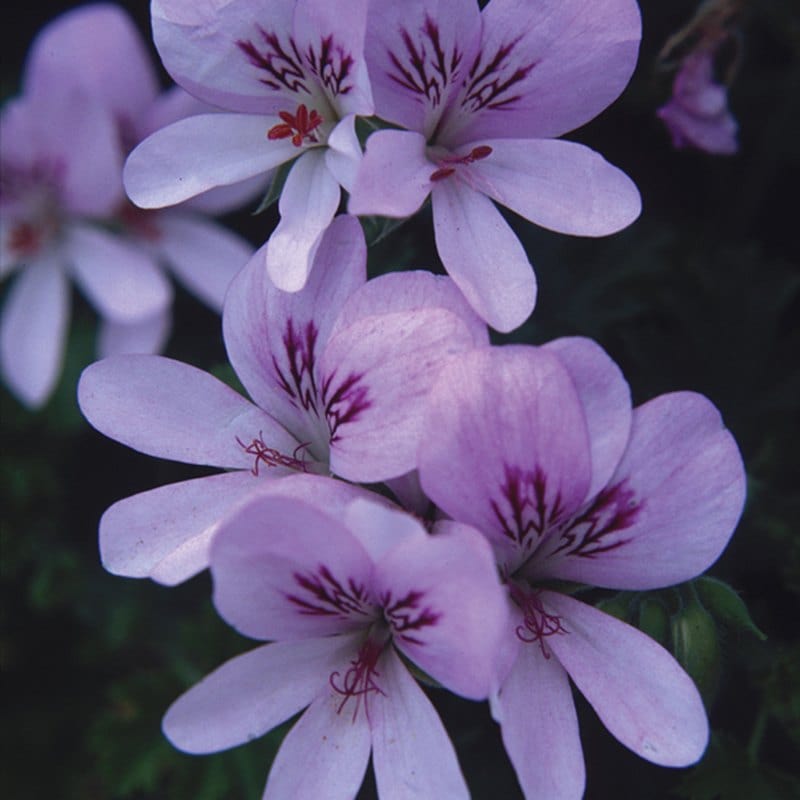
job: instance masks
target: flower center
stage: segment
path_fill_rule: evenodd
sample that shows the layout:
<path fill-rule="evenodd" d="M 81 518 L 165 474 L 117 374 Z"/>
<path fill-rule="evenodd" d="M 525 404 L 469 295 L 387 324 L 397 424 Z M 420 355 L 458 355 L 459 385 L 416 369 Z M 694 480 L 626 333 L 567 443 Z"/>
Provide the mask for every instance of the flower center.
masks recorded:
<path fill-rule="evenodd" d="M 492 153 L 492 148 L 487 145 L 481 145 L 472 149 L 468 154 L 461 156 L 450 156 L 439 159 L 436 162 L 438 167 L 430 176 L 429 180 L 432 182 L 437 182 L 447 178 L 455 173 L 458 165 L 467 165 L 486 158 Z"/>
<path fill-rule="evenodd" d="M 297 446 L 290 457 L 277 450 L 266 445 L 263 439 L 263 432 L 259 431 L 259 437 L 253 439 L 247 446 L 237 435 L 236 440 L 246 453 L 253 456 L 255 460 L 251 471 L 254 476 L 258 476 L 261 464 L 267 467 L 283 467 L 306 473 L 309 472 L 309 466 L 305 459 L 305 449 L 309 447 L 309 443 L 302 443 Z"/>
<path fill-rule="evenodd" d="M 306 105 L 301 103 L 294 114 L 284 111 L 278 112 L 282 122 L 272 127 L 267 134 L 268 140 L 274 140 L 290 138 L 294 146 L 299 148 L 304 144 L 319 144 L 317 128 L 323 123 L 323 119 L 316 109 L 309 110 Z"/>
<path fill-rule="evenodd" d="M 385 696 L 385 692 L 381 689 L 377 681 L 380 676 L 376 666 L 387 640 L 381 637 L 377 639 L 369 638 L 363 643 L 354 659 L 350 662 L 350 666 L 343 674 L 339 671 L 335 671 L 330 675 L 329 682 L 334 691 L 343 698 L 336 712 L 341 713 L 348 701 L 354 700 L 353 714 L 352 718 L 354 722 L 363 703 L 365 714 L 369 715 L 368 704 L 369 695 L 375 693 Z"/>
<path fill-rule="evenodd" d="M 549 613 L 545 610 L 540 598 L 541 590 L 534 590 L 526 589 L 514 583 L 509 583 L 509 590 L 512 598 L 523 612 L 523 624 L 516 627 L 516 635 L 521 641 L 528 643 L 539 642 L 543 656 L 549 659 L 551 654 L 544 641 L 547 636 L 568 633 L 562 624 L 560 617 Z"/>

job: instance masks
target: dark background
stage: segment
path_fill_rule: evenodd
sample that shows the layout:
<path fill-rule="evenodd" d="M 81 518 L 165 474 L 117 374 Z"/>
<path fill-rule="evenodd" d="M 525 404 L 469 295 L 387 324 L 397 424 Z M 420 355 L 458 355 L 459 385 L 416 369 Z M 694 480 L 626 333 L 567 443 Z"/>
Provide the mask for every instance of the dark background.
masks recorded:
<path fill-rule="evenodd" d="M 669 770 L 648 765 L 614 741 L 584 702 L 578 699 L 588 776 L 587 798 L 691 798 L 695 800 L 780 800 L 798 797 L 797 754 L 800 750 L 800 647 L 797 636 L 800 587 L 799 433 L 800 362 L 800 257 L 797 195 L 800 184 L 800 17 L 794 0 L 750 3 L 739 24 L 743 58 L 730 91 L 730 105 L 740 124 L 740 153 L 727 158 L 674 149 L 654 112 L 669 96 L 671 76 L 656 69 L 656 56 L 667 37 L 691 19 L 696 3 L 641 0 L 645 32 L 637 73 L 621 99 L 595 121 L 566 137 L 589 144 L 632 176 L 644 197 L 642 218 L 621 234 L 595 241 L 565 238 L 512 218 L 536 268 L 541 293 L 533 319 L 506 340 L 536 343 L 576 333 L 596 338 L 623 368 L 638 403 L 664 392 L 688 388 L 705 394 L 718 406 L 739 443 L 748 471 L 748 505 L 730 546 L 710 573 L 737 589 L 767 641 L 719 618 L 683 658 L 693 670 L 705 656 L 707 669 L 698 671 L 714 733 L 707 756 L 695 769 Z M 253 744 L 219 755 L 193 759 L 172 749 L 160 733 L 160 717 L 173 698 L 213 667 L 251 646 L 215 617 L 205 574 L 176 589 L 110 576 L 99 565 L 96 543 L 97 520 L 108 504 L 138 491 L 201 474 L 203 470 L 152 460 L 102 438 L 82 420 L 74 400 L 79 371 L 93 359 L 95 317 L 77 293 L 65 374 L 52 401 L 39 413 L 26 412 L 4 389 L 1 395 L 2 598 L 0 644 L 4 694 L 2 795 L 9 798 L 258 798 L 283 729 Z M 487 707 L 432 690 L 476 799 L 521 796 Z M 167 355 L 225 374 L 219 319 L 178 288 L 175 324 Z M 36 31 L 52 17 L 76 4 L 37 2 L 3 11 L 2 98 L 15 94 L 25 53 Z M 371 275 L 398 266 L 437 266 L 429 216 L 424 212 L 371 249 Z M 226 221 L 260 245 L 276 219 L 273 210 L 256 218 L 245 212 Z M 149 25 L 146 1 L 122 3 L 146 34 Z M 655 599 L 679 616 L 687 587 Z M 623 600 L 635 624 L 642 597 L 625 596 Z M 362 797 L 375 796 L 369 777 Z"/>

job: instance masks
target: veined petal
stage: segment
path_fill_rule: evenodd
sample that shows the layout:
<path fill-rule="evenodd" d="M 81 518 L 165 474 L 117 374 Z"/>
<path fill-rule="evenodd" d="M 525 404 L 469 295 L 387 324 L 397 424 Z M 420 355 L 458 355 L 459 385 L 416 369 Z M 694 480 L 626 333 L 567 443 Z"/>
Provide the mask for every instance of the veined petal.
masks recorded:
<path fill-rule="evenodd" d="M 334 336 L 325 347 L 320 365 L 322 414 L 329 430 L 331 471 L 349 480 L 360 482 L 374 482 L 397 476 L 417 467 L 416 452 L 421 432 L 425 401 L 435 378 L 445 363 L 456 354 L 474 347 L 472 333 L 460 317 L 444 309 L 433 308 L 374 315 L 361 318 Z"/>
<path fill-rule="evenodd" d="M 97 350 L 99 358 L 126 353 L 154 354 L 162 350 L 170 333 L 172 318 L 171 309 L 167 308 L 141 320 L 129 323 L 123 323 L 101 318 L 99 327 Z"/>
<path fill-rule="evenodd" d="M 317 148 L 302 155 L 292 167 L 282 191 L 279 202 L 280 222 L 268 241 L 266 251 L 266 263 L 267 271 L 274 284 L 281 290 L 295 292 L 301 290 L 305 284 L 312 266 L 314 257 L 322 235 L 333 219 L 339 204 L 341 191 L 338 183 L 327 167 L 324 150 Z"/>
<path fill-rule="evenodd" d="M 395 646 L 426 672 L 451 691 L 471 699 L 485 699 L 498 684 L 496 654 L 501 640 L 508 632 L 506 594 L 500 584 L 492 551 L 486 539 L 468 526 L 452 523 L 445 531 L 432 536 L 409 536 L 386 553 L 376 564 L 375 585 L 392 632 Z"/>
<path fill-rule="evenodd" d="M 253 248 L 246 240 L 218 224 L 198 215 L 175 212 L 160 214 L 158 222 L 160 234 L 156 246 L 158 251 L 166 260 L 172 271 L 191 292 L 216 311 L 222 311 L 225 294 L 232 279 L 244 266 L 253 254 Z"/>
<path fill-rule="evenodd" d="M 491 155 L 471 165 L 471 175 L 476 188 L 530 221 L 549 229 L 573 235 L 601 236 L 613 233 L 631 224 L 641 213 L 641 200 L 636 186 L 627 175 L 586 146 L 569 141 L 542 139 L 494 139 L 480 142 L 492 148 Z"/>
<path fill-rule="evenodd" d="M 165 310 L 172 300 L 172 287 L 163 274 L 146 251 L 106 231 L 75 223 L 69 229 L 66 236 L 65 247 L 71 270 L 85 294 L 103 317 L 122 323 L 139 322 Z"/>
<path fill-rule="evenodd" d="M 438 252 L 447 271 L 478 315 L 499 332 L 507 332 L 521 325 L 532 312 L 536 299 L 536 282 L 531 265 L 519 240 L 489 199 L 451 177 L 437 183 L 432 192 L 435 240 Z"/>
<path fill-rule="evenodd" d="M 67 332 L 70 301 L 69 287 L 63 267 L 55 253 L 50 252 L 23 269 L 8 292 L 0 319 L 0 362 L 4 381 L 26 407 L 39 408 L 50 396 L 60 375 Z"/>
<path fill-rule="evenodd" d="M 688 580 L 705 571 L 717 559 L 729 541 L 743 509 L 746 486 L 744 467 L 735 441 L 724 425 L 716 408 L 704 397 L 688 391 L 659 396 L 634 410 L 632 433 L 621 463 L 594 505 L 612 504 L 599 517 L 603 524 L 596 525 L 589 547 L 567 548 L 541 566 L 548 575 L 618 589 L 654 589 Z M 587 541 L 583 526 L 577 526 L 575 542 Z"/>
<path fill-rule="evenodd" d="M 545 658 L 539 645 L 526 644 L 520 647 L 516 662 L 498 694 L 492 701 L 492 715 L 500 725 L 503 742 L 525 796 L 550 800 L 575 800 L 583 796 L 585 784 L 585 767 L 582 752 L 577 717 L 567 674 L 556 658 Z"/>
<path fill-rule="evenodd" d="M 173 745 L 185 752 L 196 754 L 218 752 L 259 737 L 289 718 L 309 704 L 326 684 L 330 674 L 356 645 L 346 637 L 327 637 L 299 642 L 277 642 L 263 646 L 229 660 L 187 691 L 171 705 L 163 720 L 164 733 Z"/>
<path fill-rule="evenodd" d="M 427 159 L 425 138 L 421 134 L 409 131 L 384 130 L 372 134 L 367 140 L 365 153 L 361 161 L 351 192 L 348 209 L 351 214 L 366 215 L 373 214 L 401 218 L 410 216 L 417 212 L 431 191 L 430 178 L 437 166 Z"/>
<path fill-rule="evenodd" d="M 297 443 L 276 421 L 226 385 L 209 374 L 183 363 L 158 356 L 132 354 L 115 356 L 91 365 L 84 370 L 78 386 L 79 405 L 90 424 L 105 435 L 143 453 L 182 462 L 241 469 L 253 467 L 253 458 L 244 449 L 257 435 L 270 446 L 285 454 L 291 454 Z"/>
<path fill-rule="evenodd" d="M 385 800 L 428 800 L 432 798 L 469 799 L 469 792 L 460 769 L 452 743 L 434 707 L 400 660 L 392 651 L 388 649 L 379 662 L 381 692 L 374 693 L 369 699 L 369 720 L 372 733 L 373 763 L 379 796 Z"/>
<path fill-rule="evenodd" d="M 372 562 L 362 546 L 337 517 L 325 512 L 306 498 L 263 494 L 249 500 L 220 525 L 212 545 L 211 568 L 214 584 L 214 603 L 221 616 L 244 635 L 262 639 L 303 639 L 365 629 L 371 624 L 376 614 L 372 593 Z M 334 484 L 331 491 L 334 497 L 341 484 L 330 479 L 324 479 Z"/>
<path fill-rule="evenodd" d="M 280 121 L 278 117 L 244 114 L 215 113 L 197 115 L 180 120 L 152 134 L 134 149 L 126 162 L 123 175 L 126 191 L 133 202 L 143 208 L 159 208 L 176 204 L 217 186 L 230 185 L 265 172 L 297 156 L 297 149 L 289 139 L 267 140 L 267 132 Z"/>
<path fill-rule="evenodd" d="M 365 714 L 359 714 L 354 718 L 347 708 L 341 709 L 341 698 L 330 690 L 321 693 L 292 728 L 284 740 L 272 765 L 263 800 L 284 800 L 288 798 L 324 798 L 328 800 L 352 800 L 360 788 L 369 760 L 371 739 L 368 721 Z"/>
<path fill-rule="evenodd" d="M 667 651 L 640 631 L 575 599 L 548 591 L 541 596 L 548 612 L 559 615 L 566 633 L 548 637 L 547 644 L 608 729 L 621 743 L 646 760 L 665 766 L 679 767 L 693 764 L 702 756 L 707 744 L 709 733 L 705 709 L 694 683 Z"/>

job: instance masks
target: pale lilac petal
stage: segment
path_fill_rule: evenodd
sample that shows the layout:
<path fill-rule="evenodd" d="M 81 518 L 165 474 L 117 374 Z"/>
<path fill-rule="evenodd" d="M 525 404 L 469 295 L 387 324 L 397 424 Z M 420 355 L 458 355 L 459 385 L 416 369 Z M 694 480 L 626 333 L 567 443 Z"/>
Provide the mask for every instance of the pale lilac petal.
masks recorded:
<path fill-rule="evenodd" d="M 452 361 L 441 372 L 429 398 L 427 415 L 423 426 L 418 460 L 422 488 L 447 515 L 476 527 L 509 556 L 516 554 L 521 558 L 537 546 L 544 529 L 578 509 L 585 498 L 591 477 L 590 445 L 582 404 L 569 374 L 554 355 L 540 348 L 512 346 L 475 350 Z"/>
<path fill-rule="evenodd" d="M 497 684 L 497 652 L 501 639 L 508 634 L 508 610 L 505 590 L 500 584 L 492 551 L 486 539 L 468 526 L 452 523 L 445 531 L 432 536 L 408 536 L 385 554 L 376 564 L 375 585 L 391 628 L 395 646 L 424 671 L 451 691 L 471 699 L 485 699 Z M 377 519 L 390 513 L 376 507 L 375 514 Z"/>
<path fill-rule="evenodd" d="M 480 143 L 492 147 L 492 154 L 472 165 L 471 174 L 476 188 L 528 220 L 548 229 L 572 235 L 601 236 L 613 233 L 630 225 L 641 213 L 641 200 L 636 186 L 627 175 L 585 145 L 561 140 L 509 139 L 484 141 Z"/>
<path fill-rule="evenodd" d="M 319 434 L 312 428 L 302 399 L 311 391 L 317 361 L 343 303 L 366 279 L 366 245 L 361 227 L 354 217 L 341 216 L 335 219 L 328 228 L 318 248 L 309 280 L 299 293 L 280 292 L 269 279 L 264 266 L 264 248 L 258 251 L 232 283 L 226 301 L 223 317 L 223 332 L 229 358 L 239 378 L 254 400 L 297 434 L 303 442 L 315 442 Z M 308 369 L 293 370 L 292 364 L 305 357 Z M 324 448 L 327 457 L 327 435 Z M 293 380 L 296 373 L 300 381 Z"/>
<path fill-rule="evenodd" d="M 326 684 L 330 674 L 355 646 L 349 637 L 330 637 L 299 642 L 278 642 L 263 646 L 229 660 L 187 691 L 170 706 L 162 723 L 164 733 L 174 746 L 185 752 L 196 754 L 218 752 L 260 737 L 307 706 Z"/>
<path fill-rule="evenodd" d="M 266 194 L 276 172 L 272 170 L 235 183 L 223 186 L 218 186 L 186 200 L 180 207 L 210 215 L 221 215 L 244 208 L 254 212 L 258 204 L 258 200 Z"/>
<path fill-rule="evenodd" d="M 261 487 L 263 476 L 256 477 L 247 469 L 167 485 L 123 499 L 109 507 L 100 519 L 99 542 L 102 565 L 113 574 L 138 578 L 160 576 L 159 582 L 174 585 L 188 579 L 208 566 L 210 541 L 221 519 L 245 497 Z M 164 574 L 168 566 L 170 575 Z"/>
<path fill-rule="evenodd" d="M 477 4 L 474 0 L 454 0 L 445 4 L 437 0 L 407 0 L 400 4 L 393 0 L 373 0 L 369 7 L 365 51 L 371 79 L 377 116 L 430 137 L 449 102 L 464 81 L 475 57 L 481 30 L 481 21 Z"/>
<path fill-rule="evenodd" d="M 324 798 L 328 800 L 353 800 L 361 785 L 369 760 L 371 741 L 369 725 L 365 713 L 358 714 L 355 719 L 348 708 L 341 709 L 341 697 L 330 691 L 325 691 L 315 699 L 285 738 L 272 765 L 263 800 L 285 800 L 289 798 Z"/>
<path fill-rule="evenodd" d="M 80 224 L 73 224 L 66 234 L 65 247 L 71 270 L 82 290 L 104 318 L 122 323 L 139 322 L 165 310 L 172 300 L 172 287 L 147 251 L 105 231 Z"/>
<path fill-rule="evenodd" d="M 348 211 L 353 214 L 364 215 L 373 214 L 400 218 L 410 216 L 417 212 L 431 191 L 430 177 L 437 168 L 426 156 L 426 140 L 421 134 L 408 131 L 385 130 L 374 133 L 367 139 L 366 149 L 357 173 L 348 204 Z"/>
<path fill-rule="evenodd" d="M 135 148 L 128 158 L 124 170 L 125 189 L 133 203 L 144 208 L 157 208 L 174 205 L 215 187 L 233 184 L 266 172 L 296 156 L 298 151 L 289 140 L 267 140 L 267 131 L 280 121 L 277 117 L 240 114 L 217 113 L 193 116 L 179 121 L 154 133 Z"/>
<path fill-rule="evenodd" d="M 69 286 L 62 266 L 55 253 L 49 253 L 22 269 L 7 294 L 0 318 L 0 356 L 4 381 L 19 399 L 30 408 L 38 408 L 48 399 L 56 384 L 61 371 L 64 349 L 66 341 L 70 301 Z"/>
<path fill-rule="evenodd" d="M 433 308 L 363 317 L 340 332 L 327 343 L 320 365 L 321 396 L 330 437 L 330 462 L 333 473 L 355 482 L 374 482 L 401 475 L 418 466 L 416 452 L 421 433 L 425 402 L 434 380 L 446 362 L 457 354 L 474 347 L 472 333 L 459 316 L 443 309 Z"/>
<path fill-rule="evenodd" d="M 582 797 L 585 785 L 585 771 L 576 712 L 567 674 L 556 658 L 546 658 L 537 643 L 520 646 L 516 662 L 492 705 L 493 718 L 500 724 L 503 742 L 525 796 L 550 800 L 576 800 Z M 522 623 L 521 614 L 517 608 L 516 613 Z"/>
<path fill-rule="evenodd" d="M 579 337 L 567 337 L 554 340 L 544 345 L 543 349 L 555 354 L 569 374 L 578 393 L 586 418 L 590 441 L 592 465 L 592 481 L 586 497 L 593 497 L 605 486 L 619 463 L 629 439 L 632 421 L 632 409 L 630 389 L 620 369 L 597 343 L 590 339 Z"/>
<path fill-rule="evenodd" d="M 641 35 L 640 14 L 636 0 L 538 0 L 535 4 L 523 0 L 492 0 L 483 11 L 483 33 L 480 59 L 476 65 L 476 73 L 486 68 L 502 48 L 510 47 L 510 52 L 489 73 L 484 81 L 468 85 L 461 96 L 462 112 L 451 116 L 441 135 L 452 144 L 500 135 L 510 137 L 555 137 L 586 123 L 617 98 L 628 82 L 635 67 Z M 508 88 L 474 114 L 468 113 L 479 105 L 469 96 L 485 98 L 494 82 L 503 85 L 509 81 Z M 521 71 L 521 79 L 513 79 Z"/>
<path fill-rule="evenodd" d="M 360 542 L 373 562 L 377 562 L 389 551 L 402 542 L 414 538 L 427 539 L 428 534 L 415 517 L 402 511 L 380 495 L 375 495 L 356 499 L 345 508 L 344 523 L 353 536 Z"/>
<path fill-rule="evenodd" d="M 618 524 L 594 544 L 601 549 L 592 557 L 581 557 L 580 551 L 541 565 L 548 575 L 612 588 L 629 589 L 651 589 L 676 584 L 693 578 L 711 566 L 727 545 L 743 509 L 746 486 L 744 468 L 735 440 L 725 428 L 716 408 L 703 396 L 687 392 L 659 396 L 634 410 L 633 424 L 629 445 L 605 492 L 617 504 Z"/>
<path fill-rule="evenodd" d="M 267 445 L 289 455 L 298 443 L 267 414 L 211 375 L 186 364 L 158 356 L 132 354 L 115 356 L 91 365 L 84 370 L 78 386 L 78 397 L 81 410 L 93 427 L 113 439 L 146 454 L 184 462 L 240 469 L 254 467 L 253 456 L 246 453 L 244 447 L 260 436 Z"/>
<path fill-rule="evenodd" d="M 111 320 L 101 319 L 99 328 L 97 350 L 99 359 L 114 355 L 128 353 L 155 354 L 163 350 L 171 330 L 172 318 L 171 309 L 167 308 L 143 320 L 130 323 L 122 323 Z"/>
<path fill-rule="evenodd" d="M 326 166 L 325 153 L 322 149 L 315 149 L 303 154 L 292 167 L 282 191 L 279 202 L 280 222 L 267 243 L 266 256 L 267 271 L 274 284 L 281 290 L 295 292 L 301 290 L 305 284 L 312 266 L 314 255 L 324 232 L 333 219 L 339 204 L 341 191 L 338 183 Z"/>
<path fill-rule="evenodd" d="M 521 325 L 532 312 L 536 299 L 536 282 L 531 265 L 521 244 L 511 228 L 488 198 L 452 178 L 438 182 L 434 188 L 432 197 L 436 246 L 445 268 L 480 317 L 498 331 L 507 332 Z"/>
<path fill-rule="evenodd" d="M 174 212 L 160 215 L 158 221 L 160 235 L 156 243 L 157 250 L 165 259 L 173 272 L 189 290 L 214 310 L 221 312 L 226 292 L 232 279 L 244 266 L 253 254 L 253 248 L 246 240 L 215 222 L 198 216 Z"/>
<path fill-rule="evenodd" d="M 111 4 L 97 4 L 77 8 L 60 15 L 43 28 L 33 43 L 26 62 L 24 77 L 25 92 L 35 91 L 44 83 L 50 83 L 54 74 L 63 82 L 81 87 L 102 101 L 119 119 L 133 123 L 156 97 L 158 85 L 152 59 L 135 24 L 121 8 Z"/>
<path fill-rule="evenodd" d="M 214 603 L 221 616 L 244 635 L 262 639 L 302 639 L 364 629 L 370 625 L 376 612 L 370 597 L 372 563 L 365 549 L 334 514 L 323 511 L 318 504 L 305 498 L 285 497 L 272 493 L 263 493 L 248 501 L 220 525 L 212 545 L 211 568 L 214 584 Z M 337 481 L 326 479 L 332 483 L 331 495 L 338 491 Z"/>
<path fill-rule="evenodd" d="M 389 650 L 379 661 L 379 685 L 384 693 L 375 693 L 369 697 L 369 720 L 372 733 L 373 763 L 379 796 L 383 800 L 428 800 L 432 798 L 469 799 L 469 791 L 460 769 L 452 743 L 434 707 L 397 656 Z"/>
<path fill-rule="evenodd" d="M 418 471 L 416 469 L 396 478 L 389 479 L 384 482 L 386 486 L 392 493 L 403 508 L 421 518 L 426 518 L 432 506 L 430 499 L 424 493 L 420 483 Z"/>
<path fill-rule="evenodd" d="M 709 733 L 707 717 L 700 695 L 691 679 L 667 651 L 640 631 L 592 607 L 564 595 L 545 591 L 541 597 L 548 612 L 558 614 L 567 633 L 548 636 L 547 644 L 610 732 L 624 745 L 646 760 L 663 766 L 682 767 L 695 763 L 702 755 L 707 745 Z"/>
<path fill-rule="evenodd" d="M 348 191 L 352 190 L 363 155 L 355 127 L 356 116 L 351 114 L 340 121 L 328 137 L 325 155 L 325 162 L 329 171 L 340 185 Z"/>

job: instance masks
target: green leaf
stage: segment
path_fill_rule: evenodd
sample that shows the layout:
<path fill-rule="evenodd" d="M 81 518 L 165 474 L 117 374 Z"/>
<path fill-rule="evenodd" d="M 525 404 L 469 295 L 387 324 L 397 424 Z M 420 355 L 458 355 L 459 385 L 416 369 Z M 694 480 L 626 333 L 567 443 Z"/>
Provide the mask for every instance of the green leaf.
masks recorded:
<path fill-rule="evenodd" d="M 720 672 L 720 648 L 717 629 L 712 617 L 698 601 L 694 599 L 671 618 L 671 630 L 674 655 L 694 681 L 703 696 L 707 700 L 712 699 L 718 687 Z"/>
<path fill-rule="evenodd" d="M 668 644 L 670 633 L 670 623 L 667 611 L 663 603 L 654 597 L 645 596 L 641 600 L 639 606 L 639 612 L 638 627 L 645 633 L 656 641 L 665 646 Z"/>
<path fill-rule="evenodd" d="M 735 590 L 725 582 L 708 576 L 702 576 L 695 581 L 695 586 L 701 601 L 707 610 L 718 620 L 725 625 L 735 630 L 743 630 L 753 634 L 762 641 L 766 640 L 766 636 L 754 623 L 744 602 Z"/>

